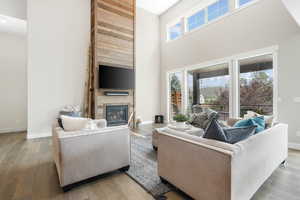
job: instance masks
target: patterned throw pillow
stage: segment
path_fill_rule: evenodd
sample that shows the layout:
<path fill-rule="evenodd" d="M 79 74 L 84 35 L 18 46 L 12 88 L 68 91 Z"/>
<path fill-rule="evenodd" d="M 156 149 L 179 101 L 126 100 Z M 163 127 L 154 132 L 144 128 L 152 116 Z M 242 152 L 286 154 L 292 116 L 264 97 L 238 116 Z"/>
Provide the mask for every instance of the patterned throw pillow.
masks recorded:
<path fill-rule="evenodd" d="M 207 126 L 209 122 L 208 121 L 208 116 L 206 112 L 202 112 L 200 113 L 193 113 L 189 122 L 192 125 L 199 128 L 205 129 Z"/>
<path fill-rule="evenodd" d="M 189 121 L 190 124 L 196 127 L 201 128 L 205 130 L 213 119 L 217 119 L 218 117 L 218 113 L 215 111 L 209 108 L 204 108 L 202 112 L 198 113 L 193 113 Z"/>

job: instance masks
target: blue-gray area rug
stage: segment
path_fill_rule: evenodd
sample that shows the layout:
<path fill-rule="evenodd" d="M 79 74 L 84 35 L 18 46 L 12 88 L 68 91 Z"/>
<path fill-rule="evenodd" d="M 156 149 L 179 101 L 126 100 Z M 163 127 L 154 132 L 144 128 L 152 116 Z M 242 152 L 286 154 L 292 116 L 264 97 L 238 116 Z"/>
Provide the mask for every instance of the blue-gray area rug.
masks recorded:
<path fill-rule="evenodd" d="M 159 200 L 168 199 L 163 195 L 171 191 L 175 191 L 176 189 L 173 185 L 167 184 L 162 183 L 158 175 L 157 166 L 157 151 L 153 150 L 152 143 L 152 135 L 150 134 L 148 135 L 139 136 L 137 135 L 131 135 L 131 164 L 130 168 L 127 173 L 127 175 L 137 182 L 140 185 L 156 199 Z M 187 197 L 183 199 L 191 199 Z"/>

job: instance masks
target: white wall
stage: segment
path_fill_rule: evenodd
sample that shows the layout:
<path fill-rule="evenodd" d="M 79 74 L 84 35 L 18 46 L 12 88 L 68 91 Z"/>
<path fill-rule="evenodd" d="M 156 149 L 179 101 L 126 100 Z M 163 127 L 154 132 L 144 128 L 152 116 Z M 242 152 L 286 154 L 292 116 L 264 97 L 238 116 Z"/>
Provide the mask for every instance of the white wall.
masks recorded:
<path fill-rule="evenodd" d="M 88 61 L 88 51 L 90 36 L 90 1 L 80 0 L 43 0 L 28 0 L 27 4 L 28 8 L 28 90 L 28 138 L 47 136 L 51 135 L 51 125 L 57 116 L 59 110 L 66 105 L 82 104 L 83 100 L 85 73 Z"/>
<path fill-rule="evenodd" d="M 160 40 L 159 27 L 159 17 L 141 8 L 137 8 L 136 17 L 136 84 L 136 115 L 141 117 L 143 121 L 154 121 L 154 116 L 160 113 L 160 100 L 159 96 L 160 86 L 160 48 L 159 44 Z"/>
<path fill-rule="evenodd" d="M 299 119 L 300 103 L 298 99 L 298 101 L 294 98 L 300 98 L 300 88 L 299 90 L 300 81 L 299 77 L 300 73 L 300 33 L 297 36 L 290 38 L 286 41 L 282 42 L 279 47 L 279 67 L 278 71 L 279 77 L 279 96 L 281 100 L 278 104 L 279 116 L 279 121 L 289 124 L 289 140 L 292 145 L 298 147 L 300 150 L 300 117 Z"/>
<path fill-rule="evenodd" d="M 5 132 L 9 132 L 22 131 L 26 130 L 27 126 L 27 102 L 26 61 L 26 37 L 18 35 L 6 33 L 0 33 L 0 95 L 0 111 L 1 115 L 0 124 L 0 133 Z"/>
<path fill-rule="evenodd" d="M 26 4 L 27 0 L 1 0 L 0 3 L 0 14 L 9 16 L 22 19 L 26 19 Z"/>
<path fill-rule="evenodd" d="M 297 22 L 300 27 L 300 1 L 290 0 L 282 0 L 287 9 L 288 9 L 290 13 L 294 18 L 296 22 L 297 20 Z"/>
<path fill-rule="evenodd" d="M 200 0 L 184 0 L 160 17 L 161 41 L 161 73 L 162 77 L 161 100 L 161 110 L 166 115 L 166 71 L 177 68 L 184 67 L 230 56 L 242 53 L 272 46 L 279 45 L 279 97 L 283 99 L 278 109 L 279 118 L 290 125 L 290 129 L 289 136 L 290 142 L 300 143 L 299 139 L 296 135 L 296 131 L 300 129 L 300 122 L 294 106 L 299 104 L 291 103 L 291 100 L 285 100 L 289 97 L 292 99 L 299 96 L 294 90 L 295 84 L 299 84 L 298 78 L 289 79 L 287 74 L 299 74 L 297 69 L 300 63 L 299 56 L 293 55 L 300 51 L 300 48 L 295 41 L 300 33 L 299 27 L 286 9 L 281 0 L 261 0 L 254 4 L 246 8 L 225 17 L 184 36 L 176 41 L 166 42 L 166 25 L 173 20 L 187 12 L 191 7 L 191 5 L 195 5 Z M 289 104 L 289 106 L 281 106 Z M 289 117 L 286 116 L 289 112 Z"/>

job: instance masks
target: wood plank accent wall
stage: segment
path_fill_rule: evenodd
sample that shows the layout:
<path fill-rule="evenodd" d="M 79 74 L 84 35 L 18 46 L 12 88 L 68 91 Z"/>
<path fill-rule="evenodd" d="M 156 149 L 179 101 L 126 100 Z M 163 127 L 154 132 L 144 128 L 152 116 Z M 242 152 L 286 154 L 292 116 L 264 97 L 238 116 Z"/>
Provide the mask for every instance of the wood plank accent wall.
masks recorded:
<path fill-rule="evenodd" d="M 92 41 L 93 61 L 95 72 L 95 113 L 96 118 L 105 118 L 105 105 L 110 104 L 128 104 L 130 108 L 130 112 L 133 112 L 134 108 L 134 90 L 127 90 L 130 94 L 129 98 L 119 97 L 110 97 L 104 96 L 105 90 L 99 89 L 98 82 L 98 69 L 99 65 L 106 65 L 116 67 L 129 68 L 134 69 L 134 51 L 135 19 L 135 0 L 92 0 L 92 33 L 91 37 Z"/>

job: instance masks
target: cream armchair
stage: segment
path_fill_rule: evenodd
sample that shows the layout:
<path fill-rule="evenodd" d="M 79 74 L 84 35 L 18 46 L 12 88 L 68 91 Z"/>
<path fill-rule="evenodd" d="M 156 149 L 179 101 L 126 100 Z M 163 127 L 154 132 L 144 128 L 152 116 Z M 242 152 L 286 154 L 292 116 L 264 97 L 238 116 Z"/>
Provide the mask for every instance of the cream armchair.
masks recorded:
<path fill-rule="evenodd" d="M 100 120 L 96 123 L 102 128 L 98 130 L 82 131 L 66 132 L 55 123 L 53 126 L 53 153 L 61 187 L 66 191 L 68 191 L 76 185 L 99 175 L 119 169 L 124 171 L 129 169 L 130 161 L 130 140 L 129 129 L 127 126 L 106 128 L 106 121 Z"/>

